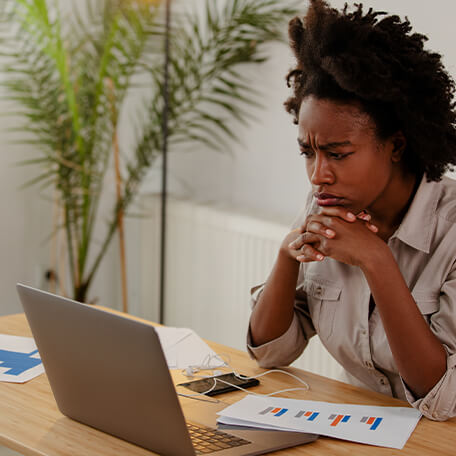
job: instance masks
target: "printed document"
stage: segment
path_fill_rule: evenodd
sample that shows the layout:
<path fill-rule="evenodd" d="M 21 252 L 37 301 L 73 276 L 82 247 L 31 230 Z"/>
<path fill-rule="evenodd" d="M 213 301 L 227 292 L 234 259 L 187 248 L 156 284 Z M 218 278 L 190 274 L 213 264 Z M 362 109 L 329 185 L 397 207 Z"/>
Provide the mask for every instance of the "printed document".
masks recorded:
<path fill-rule="evenodd" d="M 341 404 L 270 397 L 260 397 L 249 394 L 243 399 L 219 412 L 218 422 L 230 425 L 239 425 L 263 428 L 313 433 L 362 443 L 393 448 L 402 449 L 416 426 L 421 416 L 420 412 L 414 408 L 373 406 Z"/>
<path fill-rule="evenodd" d="M 165 327 L 154 327 L 159 337 L 169 369 L 183 369 L 189 366 L 198 366 L 202 364 L 207 360 L 216 358 L 216 354 L 193 330 L 185 328 Z"/>
<path fill-rule="evenodd" d="M 44 368 L 41 361 L 34 339 L 30 337 L 23 337 L 0 334 L 0 381 L 18 383 L 23 383 L 28 381 L 44 372 Z"/>

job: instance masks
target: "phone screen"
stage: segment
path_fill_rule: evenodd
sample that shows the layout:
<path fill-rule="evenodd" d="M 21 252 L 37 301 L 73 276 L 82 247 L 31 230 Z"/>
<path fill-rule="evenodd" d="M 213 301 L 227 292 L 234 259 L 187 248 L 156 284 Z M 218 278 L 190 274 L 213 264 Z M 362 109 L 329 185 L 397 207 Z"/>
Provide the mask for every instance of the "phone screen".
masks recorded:
<path fill-rule="evenodd" d="M 211 396 L 237 390 L 238 389 L 221 381 L 217 381 L 217 379 L 226 381 L 231 384 L 246 388 L 258 385 L 260 380 L 256 379 L 243 379 L 236 376 L 232 373 L 210 377 L 188 382 L 178 384 L 178 386 L 183 386 L 186 388 L 198 393 L 204 393 L 208 390 L 212 390 L 205 394 Z M 211 389 L 214 385 L 214 382 L 216 382 L 215 388 Z"/>

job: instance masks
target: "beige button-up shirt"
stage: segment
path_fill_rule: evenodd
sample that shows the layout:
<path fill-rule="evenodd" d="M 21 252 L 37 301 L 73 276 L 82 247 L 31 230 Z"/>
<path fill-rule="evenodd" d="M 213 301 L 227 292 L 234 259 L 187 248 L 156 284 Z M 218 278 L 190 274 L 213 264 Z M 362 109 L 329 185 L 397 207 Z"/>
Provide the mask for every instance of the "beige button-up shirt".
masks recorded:
<path fill-rule="evenodd" d="M 430 419 L 443 420 L 456 415 L 456 181 L 446 177 L 439 182 L 428 182 L 423 178 L 412 203 L 400 226 L 389 240 L 388 244 L 420 311 L 434 333 L 445 347 L 447 354 L 447 369 L 445 374 L 425 397 L 415 398 L 407 388 L 400 376 L 390 349 L 380 316 L 375 308 L 369 319 L 370 290 L 362 272 L 358 267 L 350 266 L 329 258 L 321 262 L 306 263 L 301 265 L 297 284 L 294 317 L 289 329 L 280 337 L 263 345 L 254 347 L 248 334 L 248 351 L 263 368 L 291 364 L 303 352 L 311 336 L 317 333 L 327 350 L 345 369 L 354 383 L 363 385 L 369 389 L 406 400 Z M 301 225 L 308 214 L 318 210 L 310 196 L 306 208 L 295 221 L 293 228 Z M 256 303 L 259 294 L 263 290 L 260 286 L 252 289 L 252 306 Z"/>

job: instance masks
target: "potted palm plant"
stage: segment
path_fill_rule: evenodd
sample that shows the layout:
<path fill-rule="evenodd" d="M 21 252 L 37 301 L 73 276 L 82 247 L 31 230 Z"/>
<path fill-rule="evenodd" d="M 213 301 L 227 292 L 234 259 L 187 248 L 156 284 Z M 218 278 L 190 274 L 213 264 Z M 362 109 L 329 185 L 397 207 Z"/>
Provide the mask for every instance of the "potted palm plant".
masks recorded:
<path fill-rule="evenodd" d="M 52 0 L 2 0 L 0 15 L 0 49 L 4 64 L 6 96 L 18 105 L 23 121 L 20 130 L 27 133 L 26 142 L 33 144 L 37 156 L 28 162 L 36 165 L 40 172 L 31 184 L 53 188 L 59 209 L 54 231 L 64 233 L 66 257 L 74 300 L 87 301 L 89 288 L 115 234 L 122 226 L 122 217 L 130 207 L 147 172 L 161 154 L 163 138 L 164 73 L 163 68 L 163 4 L 150 0 L 71 0 L 66 15 Z M 172 24 L 170 65 L 167 82 L 170 104 L 167 115 L 170 147 L 176 147 L 180 141 L 204 143 L 217 150 L 235 136 L 231 120 L 246 121 L 245 107 L 255 103 L 257 96 L 242 75 L 242 65 L 262 63 L 266 58 L 262 51 L 265 43 L 283 39 L 284 21 L 295 13 L 295 5 L 282 0 L 229 0 L 223 3 L 207 0 L 204 15 L 190 11 L 175 16 Z M 123 147 L 121 126 L 126 123 L 136 132 L 128 147 Z M 106 187 L 106 175 L 115 172 L 116 189 Z M 95 230 L 100 242 L 94 242 Z M 115 195 L 110 200 L 105 194 Z M 101 214 L 109 205 L 108 213 Z"/>

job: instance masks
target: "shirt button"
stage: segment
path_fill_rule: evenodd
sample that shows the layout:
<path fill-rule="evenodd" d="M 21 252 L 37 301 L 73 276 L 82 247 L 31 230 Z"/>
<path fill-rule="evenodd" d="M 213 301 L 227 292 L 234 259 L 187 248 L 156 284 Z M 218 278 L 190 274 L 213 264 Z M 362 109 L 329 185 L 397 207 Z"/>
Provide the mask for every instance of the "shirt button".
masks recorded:
<path fill-rule="evenodd" d="M 428 411 L 429 410 L 429 406 L 427 404 L 423 404 L 422 406 L 423 410 Z"/>
<path fill-rule="evenodd" d="M 368 335 L 367 334 L 367 330 L 362 330 L 361 334 L 364 336 Z"/>
<path fill-rule="evenodd" d="M 387 383 L 386 379 L 382 377 L 381 379 L 380 377 L 380 381 L 381 385 L 386 385 Z"/>
<path fill-rule="evenodd" d="M 436 419 L 438 418 L 438 415 L 435 411 L 433 414 L 432 412 L 432 417 Z"/>
<path fill-rule="evenodd" d="M 374 368 L 372 367 L 374 367 L 372 362 L 370 361 L 366 361 L 365 364 L 367 368 L 372 369 Z"/>
<path fill-rule="evenodd" d="M 321 296 L 322 292 L 322 287 L 320 286 L 318 286 L 315 291 L 316 296 L 319 297 Z"/>

